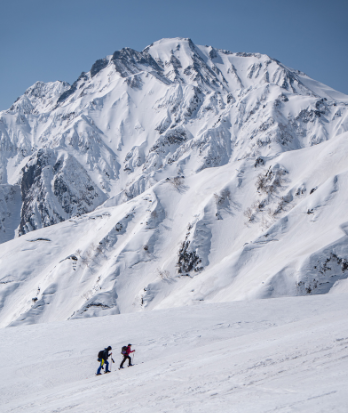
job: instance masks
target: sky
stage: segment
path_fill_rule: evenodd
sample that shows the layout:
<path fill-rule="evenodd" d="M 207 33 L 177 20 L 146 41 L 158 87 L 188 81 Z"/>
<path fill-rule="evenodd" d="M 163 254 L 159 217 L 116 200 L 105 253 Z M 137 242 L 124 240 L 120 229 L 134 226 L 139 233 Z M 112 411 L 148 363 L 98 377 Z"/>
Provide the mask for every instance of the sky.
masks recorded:
<path fill-rule="evenodd" d="M 7 109 L 30 86 L 37 81 L 51 81 L 60 80 L 72 83 L 82 71 L 89 71 L 95 61 L 124 47 L 129 47 L 139 51 L 156 40 L 167 37 L 190 37 L 195 44 L 208 45 L 234 52 L 255 52 L 264 53 L 279 60 L 286 65 L 304 72 L 311 77 L 348 95 L 348 22 L 348 0 L 178 0 L 174 1 L 152 0 L 61 0 L 57 1 L 43 0 L 0 0 L 1 9 L 0 20 L 0 110 Z"/>

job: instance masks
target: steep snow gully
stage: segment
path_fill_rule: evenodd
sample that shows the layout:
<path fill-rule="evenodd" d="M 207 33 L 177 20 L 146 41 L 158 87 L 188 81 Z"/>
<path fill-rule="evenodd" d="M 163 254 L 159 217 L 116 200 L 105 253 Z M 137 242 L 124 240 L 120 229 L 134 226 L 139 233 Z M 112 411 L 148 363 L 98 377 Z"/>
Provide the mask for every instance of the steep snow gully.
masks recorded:
<path fill-rule="evenodd" d="M 192 305 L 264 298 L 348 292 L 348 97 L 265 55 L 232 52 L 194 44 L 189 38 L 161 39 L 140 52 L 126 48 L 97 61 L 71 85 L 64 82 L 35 83 L 7 110 L 0 113 L 0 326 L 13 326 Z"/>

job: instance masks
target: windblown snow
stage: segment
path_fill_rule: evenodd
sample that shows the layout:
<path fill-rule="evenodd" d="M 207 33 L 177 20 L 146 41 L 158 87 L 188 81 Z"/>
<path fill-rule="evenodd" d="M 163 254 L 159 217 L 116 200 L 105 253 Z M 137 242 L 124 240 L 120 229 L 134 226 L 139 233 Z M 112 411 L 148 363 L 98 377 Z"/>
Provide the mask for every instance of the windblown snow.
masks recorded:
<path fill-rule="evenodd" d="M 8 109 L 0 114 L 0 326 L 12 326 L 194 305 L 252 299 L 348 292 L 348 262 L 348 97 L 265 55 L 231 52 L 194 44 L 189 38 L 161 39 L 140 52 L 126 48 L 97 61 L 71 85 L 64 82 L 35 83 Z"/>

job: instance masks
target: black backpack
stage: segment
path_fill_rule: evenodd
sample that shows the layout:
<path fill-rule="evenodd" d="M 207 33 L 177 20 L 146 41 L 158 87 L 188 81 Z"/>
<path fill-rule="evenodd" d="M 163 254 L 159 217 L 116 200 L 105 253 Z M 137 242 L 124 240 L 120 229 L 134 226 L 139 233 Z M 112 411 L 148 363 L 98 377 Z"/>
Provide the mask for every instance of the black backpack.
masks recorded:
<path fill-rule="evenodd" d="M 104 354 L 104 350 L 102 350 L 98 352 L 98 360 L 101 359 L 99 360 L 103 359 Z"/>
<path fill-rule="evenodd" d="M 126 355 L 127 353 L 127 346 L 123 346 L 121 352 L 122 355 Z"/>

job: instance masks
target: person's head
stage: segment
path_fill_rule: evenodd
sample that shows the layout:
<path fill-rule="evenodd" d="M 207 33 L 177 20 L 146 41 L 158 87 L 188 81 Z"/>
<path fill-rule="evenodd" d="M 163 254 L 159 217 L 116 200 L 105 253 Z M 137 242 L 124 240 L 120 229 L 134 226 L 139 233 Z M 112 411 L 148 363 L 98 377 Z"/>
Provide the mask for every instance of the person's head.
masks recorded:
<path fill-rule="evenodd" d="M 110 350 L 112 350 L 112 348 L 113 347 L 109 346 L 107 348 L 108 352 Z"/>
<path fill-rule="evenodd" d="M 131 347 L 132 345 L 133 344 L 128 344 L 128 347 Z"/>

